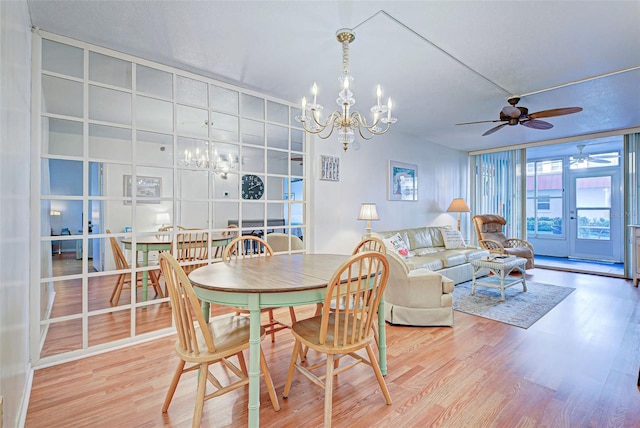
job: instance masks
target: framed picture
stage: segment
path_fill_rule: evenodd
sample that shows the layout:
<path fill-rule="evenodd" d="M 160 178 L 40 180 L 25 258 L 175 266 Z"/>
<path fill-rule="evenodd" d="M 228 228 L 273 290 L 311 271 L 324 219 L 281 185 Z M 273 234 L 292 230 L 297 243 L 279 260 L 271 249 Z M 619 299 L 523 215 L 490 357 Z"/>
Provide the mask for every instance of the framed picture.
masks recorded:
<path fill-rule="evenodd" d="M 336 181 L 340 181 L 340 173 L 339 169 L 340 163 L 340 158 L 332 156 L 321 155 L 321 180 Z"/>
<path fill-rule="evenodd" d="M 135 193 L 138 204 L 159 204 L 161 195 L 161 185 L 162 181 L 161 177 L 153 177 L 137 176 L 135 186 Z M 123 196 L 130 198 L 133 196 L 132 189 L 134 188 L 131 175 L 124 175 L 124 183 Z M 130 205 L 132 201 L 127 199 L 123 204 Z"/>
<path fill-rule="evenodd" d="M 395 200 L 414 201 L 418 201 L 418 172 L 417 165 L 398 162 L 389 160 L 388 177 L 388 199 L 392 201 Z"/>

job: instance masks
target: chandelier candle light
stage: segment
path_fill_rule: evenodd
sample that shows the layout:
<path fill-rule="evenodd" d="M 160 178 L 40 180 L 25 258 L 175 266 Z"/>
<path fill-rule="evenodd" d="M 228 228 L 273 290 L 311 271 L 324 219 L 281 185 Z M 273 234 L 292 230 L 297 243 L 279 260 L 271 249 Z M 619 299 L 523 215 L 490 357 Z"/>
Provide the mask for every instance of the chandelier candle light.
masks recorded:
<path fill-rule="evenodd" d="M 342 144 L 345 152 L 348 148 L 349 144 L 353 143 L 354 150 L 359 148 L 359 142 L 355 142 L 355 129 L 364 140 L 369 140 L 375 135 L 381 135 L 387 132 L 392 124 L 397 122 L 397 118 L 391 116 L 392 102 L 389 97 L 386 105 L 381 104 L 382 91 L 380 85 L 377 86 L 376 94 L 377 104 L 371 107 L 370 110 L 373 116 L 372 123 L 368 124 L 366 118 L 358 111 L 349 111 L 356 102 L 349 88 L 354 78 L 349 74 L 349 45 L 355 38 L 355 33 L 349 29 L 340 29 L 336 34 L 337 40 L 342 44 L 343 68 L 343 74 L 338 78 L 342 88 L 336 102 L 341 108 L 331 113 L 323 122 L 321 118 L 323 106 L 317 103 L 318 88 L 315 82 L 312 87 L 313 103 L 308 104 L 305 96 L 302 101 L 302 114 L 296 117 L 297 121 L 301 123 L 305 131 L 318 136 L 323 139 L 328 139 L 337 128 L 338 140 Z M 379 127 L 380 122 L 386 126 Z"/>

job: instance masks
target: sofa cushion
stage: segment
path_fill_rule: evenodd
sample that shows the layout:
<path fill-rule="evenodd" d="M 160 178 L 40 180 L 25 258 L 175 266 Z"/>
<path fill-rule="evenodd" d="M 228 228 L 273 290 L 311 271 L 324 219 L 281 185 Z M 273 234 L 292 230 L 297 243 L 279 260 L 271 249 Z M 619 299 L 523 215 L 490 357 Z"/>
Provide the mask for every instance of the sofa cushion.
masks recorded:
<path fill-rule="evenodd" d="M 420 227 L 422 228 L 407 229 L 406 231 L 409 242 L 406 242 L 411 250 L 414 250 L 427 247 L 433 247 L 431 237 L 427 230 L 427 227 Z"/>
<path fill-rule="evenodd" d="M 384 238 L 383 241 L 387 249 L 396 253 L 402 257 L 405 258 L 409 256 L 409 250 L 406 243 L 403 239 L 400 234 L 396 234 L 388 238 Z"/>
<path fill-rule="evenodd" d="M 442 269 L 444 265 L 443 261 L 439 258 L 435 257 L 431 257 L 431 256 L 417 256 L 406 260 L 406 264 L 408 265 L 410 270 L 419 269 L 423 268 L 428 269 L 432 271 L 436 271 Z"/>
<path fill-rule="evenodd" d="M 453 250 L 445 250 L 433 254 L 432 256 L 438 258 L 442 261 L 443 267 L 450 267 L 457 266 L 468 262 L 467 261 L 465 255 Z"/>
<path fill-rule="evenodd" d="M 460 231 L 452 229 L 443 229 L 441 231 L 445 246 L 445 248 L 449 250 L 454 249 L 459 249 L 467 247 Z"/>
<path fill-rule="evenodd" d="M 434 253 L 440 250 L 434 247 L 427 247 L 425 248 L 418 248 L 414 251 L 413 251 L 415 255 L 420 256 L 421 256 Z"/>
<path fill-rule="evenodd" d="M 473 260 L 477 260 L 490 254 L 487 250 L 471 247 L 466 247 L 465 249 L 451 250 L 456 252 L 465 256 L 467 263 Z"/>
<path fill-rule="evenodd" d="M 444 241 L 442 235 L 442 230 L 451 229 L 451 227 L 447 225 L 448 226 L 437 226 L 427 227 L 427 232 L 430 236 L 432 241 L 432 247 L 445 247 Z"/>

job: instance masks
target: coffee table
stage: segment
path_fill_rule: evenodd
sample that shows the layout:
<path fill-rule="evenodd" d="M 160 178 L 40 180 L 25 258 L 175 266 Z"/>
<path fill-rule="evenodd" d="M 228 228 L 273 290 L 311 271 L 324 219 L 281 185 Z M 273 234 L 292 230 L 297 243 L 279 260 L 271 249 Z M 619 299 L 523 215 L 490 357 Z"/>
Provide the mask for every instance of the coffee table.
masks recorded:
<path fill-rule="evenodd" d="M 489 260 L 478 259 L 470 262 L 474 269 L 473 273 L 472 282 L 471 295 L 475 295 L 475 289 L 477 285 L 499 289 L 501 293 L 501 297 L 500 301 L 505 301 L 505 288 L 521 283 L 523 287 L 523 291 L 527 292 L 526 281 L 526 272 L 525 268 L 527 260 L 524 258 L 516 258 L 518 257 L 504 260 L 497 259 Z M 488 269 L 492 275 L 478 279 L 475 275 L 484 269 Z M 521 276 L 513 277 L 508 277 L 514 270 L 519 272 Z"/>

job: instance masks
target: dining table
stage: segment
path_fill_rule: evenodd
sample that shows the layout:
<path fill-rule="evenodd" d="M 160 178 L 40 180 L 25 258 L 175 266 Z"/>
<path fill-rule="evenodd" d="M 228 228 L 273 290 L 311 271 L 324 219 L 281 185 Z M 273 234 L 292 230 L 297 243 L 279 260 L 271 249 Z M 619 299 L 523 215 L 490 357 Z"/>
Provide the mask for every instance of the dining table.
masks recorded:
<path fill-rule="evenodd" d="M 171 235 L 164 235 L 158 234 L 156 235 L 141 235 L 135 237 L 135 247 L 136 251 L 142 254 L 141 266 L 145 267 L 149 266 L 149 253 L 155 251 L 170 251 L 172 247 Z M 228 234 L 228 232 L 222 232 L 210 233 L 211 241 L 211 247 L 224 247 L 233 237 Z M 142 271 L 142 301 L 146 301 L 148 297 L 148 270 Z M 126 237 L 121 240 L 126 250 L 132 250 L 134 243 L 134 237 Z"/>
<path fill-rule="evenodd" d="M 235 307 L 248 307 L 250 316 L 249 380 L 248 427 L 259 427 L 260 357 L 261 329 L 260 308 L 296 306 L 314 304 L 324 301 L 326 289 L 331 278 L 340 265 L 350 257 L 348 255 L 326 254 L 302 254 L 298 253 L 240 259 L 211 264 L 194 270 L 188 276 L 196 294 L 202 302 L 203 314 L 208 322 L 211 303 Z M 386 356 L 386 334 L 384 316 L 378 316 L 378 333 L 379 365 L 383 375 L 387 373 Z M 384 297 L 378 307 L 379 314 L 384 314 Z"/>

